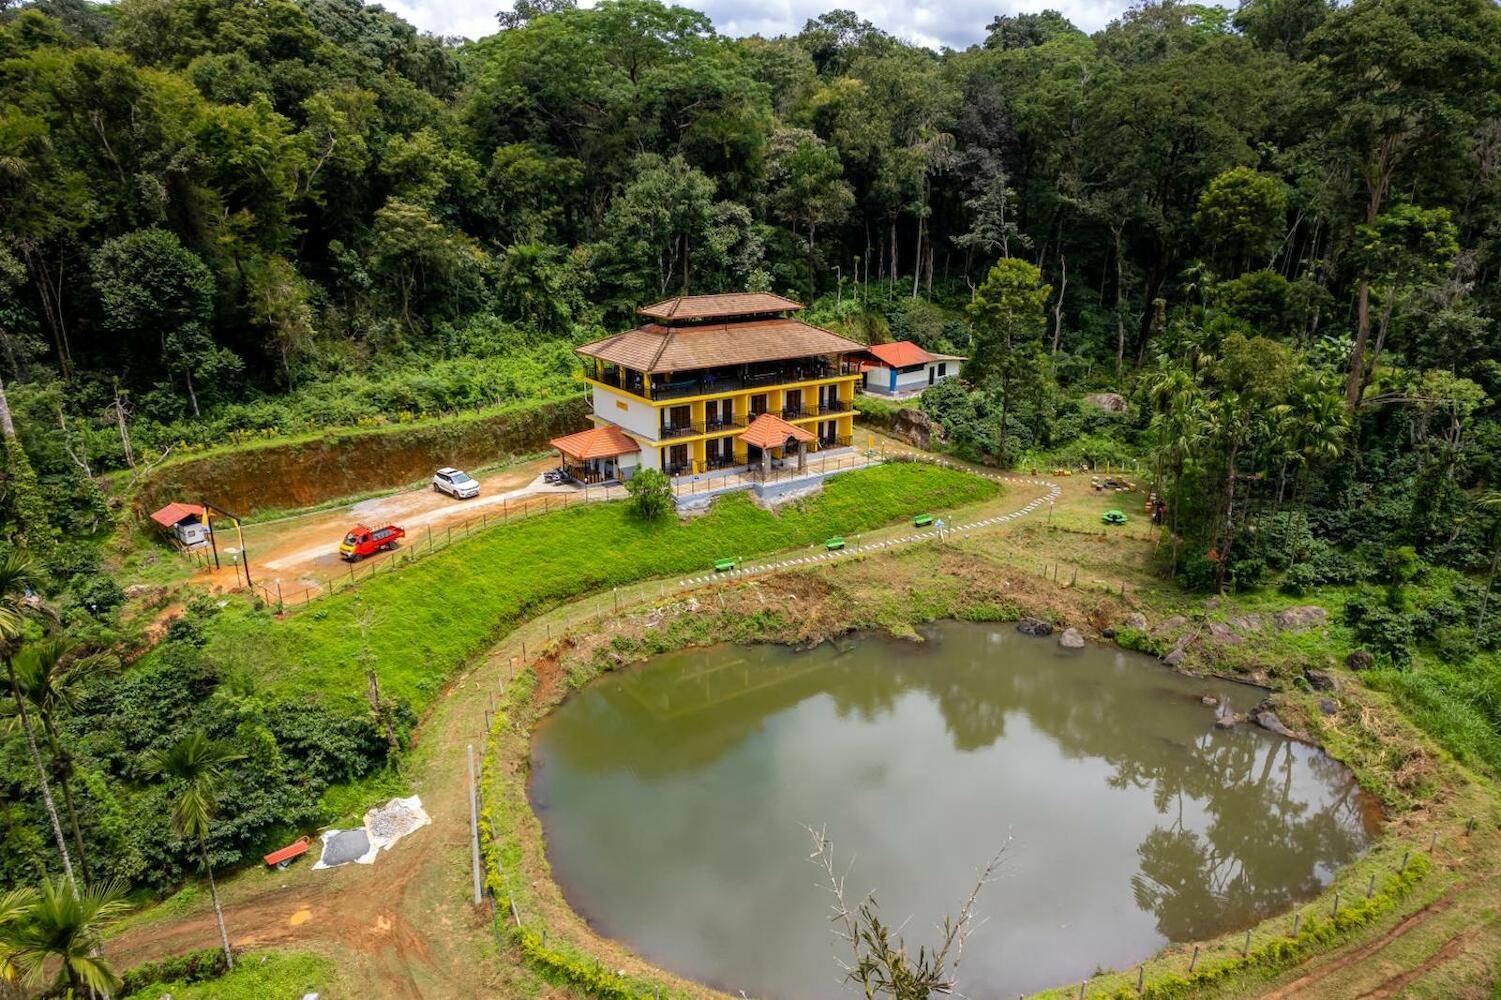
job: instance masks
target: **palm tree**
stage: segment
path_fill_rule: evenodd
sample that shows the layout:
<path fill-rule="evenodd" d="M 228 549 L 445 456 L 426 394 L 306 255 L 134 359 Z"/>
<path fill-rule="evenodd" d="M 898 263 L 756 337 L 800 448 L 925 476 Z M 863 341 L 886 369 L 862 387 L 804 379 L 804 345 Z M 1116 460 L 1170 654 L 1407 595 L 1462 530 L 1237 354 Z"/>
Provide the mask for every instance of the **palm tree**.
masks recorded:
<path fill-rule="evenodd" d="M 155 751 L 147 757 L 147 770 L 177 781 L 171 813 L 172 827 L 179 837 L 197 841 L 205 874 L 207 878 L 227 966 L 233 969 L 233 957 L 216 888 L 206 841 L 218 804 L 217 800 L 229 765 L 245 756 L 222 743 L 212 741 L 201 732 L 193 732 L 168 749 Z"/>
<path fill-rule="evenodd" d="M 32 595 L 41 585 L 41 574 L 30 557 L 12 549 L 0 562 L 0 656 L 4 662 L 16 705 L 16 713 L 26 738 L 27 747 L 37 772 L 39 785 L 66 877 L 71 883 L 74 878 L 73 868 L 42 758 L 24 698 L 21 693 L 14 664 L 14 654 L 22 636 L 26 619 L 40 608 Z"/>
<path fill-rule="evenodd" d="M 35 983 L 43 978 L 47 964 L 59 963 L 54 989 L 68 988 L 77 996 L 86 991 L 108 995 L 120 986 L 121 978 L 102 954 L 102 927 L 128 910 L 123 884 L 114 881 L 80 891 L 72 880 L 48 880 L 23 909 L 8 937 L 12 942 L 12 962 L 24 980 Z"/>
<path fill-rule="evenodd" d="M 12 960 L 19 945 L 18 936 L 22 920 L 36 899 L 36 892 L 29 888 L 16 888 L 0 897 L 0 983 L 13 983 L 21 974 Z"/>
<path fill-rule="evenodd" d="M 14 660 L 15 689 L 36 711 L 47 739 L 54 769 L 60 784 L 73 840 L 85 883 L 93 882 L 71 789 L 72 763 L 70 755 L 63 749 L 56 725 L 58 712 L 73 712 L 88 681 L 115 663 L 114 658 L 106 654 L 79 656 L 75 644 L 64 638 L 51 638 L 26 646 Z"/>

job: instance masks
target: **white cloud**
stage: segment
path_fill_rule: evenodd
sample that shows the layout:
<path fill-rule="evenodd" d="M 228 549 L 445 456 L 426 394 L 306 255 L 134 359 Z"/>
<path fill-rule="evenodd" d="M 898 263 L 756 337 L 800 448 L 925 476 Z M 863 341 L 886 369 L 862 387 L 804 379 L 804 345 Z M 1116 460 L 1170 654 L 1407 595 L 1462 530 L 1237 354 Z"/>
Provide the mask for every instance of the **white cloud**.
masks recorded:
<path fill-rule="evenodd" d="M 710 15 L 718 31 L 730 36 L 796 34 L 806 21 L 832 9 L 851 8 L 878 27 L 907 41 L 936 48 L 945 45 L 959 49 L 983 40 L 987 26 L 996 14 L 1058 9 L 1083 30 L 1091 32 L 1103 27 L 1126 8 L 1128 0 L 914 0 L 906 4 L 899 0 L 677 0 Z M 385 0 L 384 5 L 426 32 L 478 38 L 496 31 L 495 12 L 511 6 L 512 0 Z"/>

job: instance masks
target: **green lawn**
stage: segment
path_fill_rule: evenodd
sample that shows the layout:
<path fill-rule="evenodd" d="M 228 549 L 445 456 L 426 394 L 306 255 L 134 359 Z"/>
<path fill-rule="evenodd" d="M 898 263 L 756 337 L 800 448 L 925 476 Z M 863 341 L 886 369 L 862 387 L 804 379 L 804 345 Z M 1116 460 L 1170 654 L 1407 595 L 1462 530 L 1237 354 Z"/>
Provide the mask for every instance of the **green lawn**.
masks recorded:
<path fill-rule="evenodd" d="M 834 534 L 853 535 L 923 511 L 941 511 L 990 499 L 1000 491 L 995 482 L 962 472 L 920 464 L 890 464 L 831 477 L 822 493 L 770 514 L 739 493 L 720 498 L 706 514 L 687 521 L 640 522 L 623 503 L 590 504 L 498 527 L 279 620 L 234 604 L 212 622 L 209 652 L 218 662 L 242 674 L 263 691 L 285 697 L 310 696 L 364 711 L 365 682 L 358 617 L 374 617 L 367 650 L 386 694 L 404 698 L 420 713 L 459 667 L 529 615 L 582 594 L 656 576 L 706 571 L 716 557 L 756 555 L 819 542 Z"/>

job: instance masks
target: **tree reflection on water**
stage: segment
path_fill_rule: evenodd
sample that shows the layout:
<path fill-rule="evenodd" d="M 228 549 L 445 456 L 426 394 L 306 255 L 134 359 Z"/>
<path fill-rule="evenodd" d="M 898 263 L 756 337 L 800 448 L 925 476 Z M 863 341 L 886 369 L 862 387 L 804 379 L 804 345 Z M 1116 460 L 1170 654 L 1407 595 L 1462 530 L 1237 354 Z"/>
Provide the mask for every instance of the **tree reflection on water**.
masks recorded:
<path fill-rule="evenodd" d="M 1155 919 L 1157 932 L 1171 941 L 1201 938 L 1258 921 L 1294 900 L 1315 894 L 1336 866 L 1358 855 L 1367 835 L 1357 787 L 1342 767 L 1318 751 L 1252 727 L 1216 730 L 1212 710 L 1196 702 L 1209 692 L 1246 708 L 1262 693 L 1223 682 L 1183 678 L 1139 655 L 1091 647 L 1082 657 L 1046 641 L 1018 636 L 1007 627 L 946 625 L 920 643 L 864 638 L 803 653 L 772 647 L 699 649 L 659 658 L 648 669 L 629 670 L 609 679 L 559 717 L 548 746 L 572 769 L 601 775 L 627 769 L 641 780 L 664 780 L 706 771 L 766 732 L 781 714 L 812 698 L 830 698 L 837 718 L 876 722 L 894 715 L 904 699 L 924 698 L 936 708 L 954 750 L 965 755 L 985 753 L 1005 738 L 1013 720 L 1047 737 L 1063 759 L 1102 761 L 1105 789 L 1146 794 L 1160 819 L 1136 846 L 1137 870 L 1128 874 L 1131 900 Z M 1007 761 L 1002 754 L 997 766 L 1045 766 L 1039 761 Z"/>

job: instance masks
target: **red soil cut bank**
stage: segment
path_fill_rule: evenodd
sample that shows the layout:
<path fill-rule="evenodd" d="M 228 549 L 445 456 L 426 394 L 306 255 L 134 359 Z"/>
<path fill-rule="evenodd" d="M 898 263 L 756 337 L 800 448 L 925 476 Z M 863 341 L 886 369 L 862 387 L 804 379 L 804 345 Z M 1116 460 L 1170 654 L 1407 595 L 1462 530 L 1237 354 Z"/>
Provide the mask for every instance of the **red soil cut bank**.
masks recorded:
<path fill-rule="evenodd" d="M 243 516 L 265 511 L 308 507 L 355 494 L 394 488 L 428 477 L 439 466 L 475 467 L 544 450 L 549 439 L 587 427 L 588 397 L 576 397 L 515 406 L 494 412 L 420 424 L 332 431 L 316 439 L 252 447 L 168 463 L 144 476 L 136 491 L 135 506 L 143 514 L 174 500 L 206 501 Z"/>

